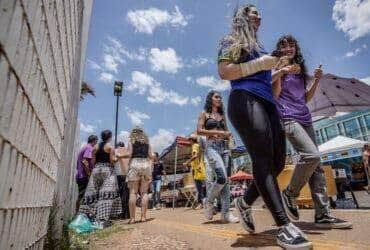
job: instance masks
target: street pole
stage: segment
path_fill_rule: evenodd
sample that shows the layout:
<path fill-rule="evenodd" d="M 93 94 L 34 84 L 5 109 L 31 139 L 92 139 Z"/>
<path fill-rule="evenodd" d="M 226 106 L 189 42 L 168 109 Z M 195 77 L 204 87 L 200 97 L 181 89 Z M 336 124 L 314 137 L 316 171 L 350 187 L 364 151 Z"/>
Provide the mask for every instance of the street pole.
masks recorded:
<path fill-rule="evenodd" d="M 118 122 L 119 104 L 119 98 L 122 94 L 122 89 L 123 83 L 118 81 L 115 81 L 114 88 L 114 96 L 116 96 L 116 108 L 115 125 L 115 138 L 114 145 L 116 148 L 117 144 L 118 128 Z"/>
<path fill-rule="evenodd" d="M 118 126 L 118 117 L 119 101 L 119 97 L 117 94 L 116 99 L 116 109 L 115 124 L 115 137 L 114 146 L 117 147 L 117 142 Z"/>

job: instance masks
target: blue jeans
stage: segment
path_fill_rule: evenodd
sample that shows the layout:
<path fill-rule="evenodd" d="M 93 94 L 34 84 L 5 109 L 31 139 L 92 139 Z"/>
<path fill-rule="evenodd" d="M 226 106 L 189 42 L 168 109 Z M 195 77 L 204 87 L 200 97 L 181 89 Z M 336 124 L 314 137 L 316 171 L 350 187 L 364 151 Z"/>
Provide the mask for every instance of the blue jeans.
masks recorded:
<path fill-rule="evenodd" d="M 155 206 L 160 203 L 160 196 L 161 182 L 163 181 L 159 180 L 153 180 L 152 183 L 153 199 L 153 205 Z"/>
<path fill-rule="evenodd" d="M 203 180 L 195 180 L 195 183 L 198 195 L 197 194 L 198 203 L 201 204 L 202 204 L 203 200 L 206 196 L 206 188 L 205 181 Z"/>
<path fill-rule="evenodd" d="M 226 150 L 226 145 L 225 141 L 221 140 L 207 140 L 206 145 L 205 155 L 207 167 L 206 166 L 206 171 L 207 197 L 207 201 L 213 204 L 216 198 L 219 198 L 221 201 L 221 213 L 224 215 L 229 212 L 230 204 L 230 188 L 228 180 L 227 172 L 227 168 L 229 159 L 229 154 Z"/>

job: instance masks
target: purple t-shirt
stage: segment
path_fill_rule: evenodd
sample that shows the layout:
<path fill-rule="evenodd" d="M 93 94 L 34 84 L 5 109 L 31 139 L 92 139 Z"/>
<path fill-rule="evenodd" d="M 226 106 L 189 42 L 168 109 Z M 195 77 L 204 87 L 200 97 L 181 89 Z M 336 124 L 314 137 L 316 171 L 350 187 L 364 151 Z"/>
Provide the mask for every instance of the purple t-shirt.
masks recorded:
<path fill-rule="evenodd" d="M 279 111 L 280 115 L 283 120 L 293 120 L 303 125 L 307 126 L 312 124 L 312 120 L 310 112 L 306 104 L 306 91 L 304 81 L 301 75 L 294 74 L 286 74 L 281 80 L 281 91 L 280 95 L 276 104 Z"/>
<path fill-rule="evenodd" d="M 90 169 L 92 170 L 93 168 L 91 161 L 93 148 L 90 144 L 86 144 L 86 145 L 82 147 L 78 155 L 77 164 L 77 168 L 76 179 L 79 179 L 87 177 L 83 167 L 83 161 L 85 157 L 88 160 Z"/>

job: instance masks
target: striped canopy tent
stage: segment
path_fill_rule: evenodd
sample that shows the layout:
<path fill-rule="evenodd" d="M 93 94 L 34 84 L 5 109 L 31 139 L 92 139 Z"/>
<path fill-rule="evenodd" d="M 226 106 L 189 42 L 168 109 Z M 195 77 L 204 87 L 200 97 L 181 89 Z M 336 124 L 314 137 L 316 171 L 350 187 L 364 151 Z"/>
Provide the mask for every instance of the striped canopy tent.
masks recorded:
<path fill-rule="evenodd" d="M 338 112 L 349 112 L 358 111 L 370 108 L 370 86 L 360 80 L 352 78 L 345 78 L 330 74 L 325 74 L 320 81 L 318 87 L 312 100 L 308 104 L 308 105 L 313 117 L 322 116 L 326 117 L 335 115 Z"/>
<path fill-rule="evenodd" d="M 166 173 L 174 174 L 176 177 L 176 174 L 181 173 L 188 172 L 187 168 L 183 166 L 183 163 L 188 160 L 191 156 L 191 141 L 184 137 L 178 136 L 172 144 L 161 153 L 160 159 L 163 163 Z M 176 182 L 174 182 L 173 193 L 175 195 L 176 186 Z M 173 209 L 174 205 L 175 199 L 173 199 Z"/>

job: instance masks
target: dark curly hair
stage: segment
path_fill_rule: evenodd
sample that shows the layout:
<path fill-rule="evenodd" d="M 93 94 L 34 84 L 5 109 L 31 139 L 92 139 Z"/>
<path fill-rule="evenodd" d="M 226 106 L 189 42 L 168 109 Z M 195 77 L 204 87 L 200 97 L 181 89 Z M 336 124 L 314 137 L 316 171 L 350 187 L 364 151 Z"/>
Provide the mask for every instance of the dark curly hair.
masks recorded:
<path fill-rule="evenodd" d="M 219 94 L 220 96 L 222 95 L 218 92 L 214 90 L 212 90 L 207 94 L 205 103 L 204 107 L 204 111 L 207 113 L 211 114 L 212 112 L 212 98 L 215 94 Z M 217 111 L 220 115 L 224 115 L 224 112 L 223 105 L 221 102 L 221 106 L 220 106 Z"/>
<path fill-rule="evenodd" d="M 274 56 L 282 57 L 281 53 L 280 48 L 284 43 L 290 43 L 294 44 L 296 51 L 294 58 L 292 60 L 293 63 L 299 65 L 301 69 L 301 73 L 300 74 L 303 79 L 305 87 L 307 86 L 307 82 L 309 77 L 307 73 L 307 69 L 305 65 L 305 61 L 302 54 L 300 47 L 297 40 L 291 35 L 284 35 L 279 38 L 275 49 L 272 53 L 273 57 Z"/>

